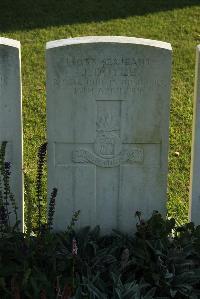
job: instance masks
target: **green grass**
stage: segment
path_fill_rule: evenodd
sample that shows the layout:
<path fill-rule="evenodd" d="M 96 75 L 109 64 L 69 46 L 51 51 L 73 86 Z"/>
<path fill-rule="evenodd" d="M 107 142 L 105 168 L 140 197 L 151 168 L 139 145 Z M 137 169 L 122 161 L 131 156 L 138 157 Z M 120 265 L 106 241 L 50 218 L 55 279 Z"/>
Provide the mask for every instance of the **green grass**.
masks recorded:
<path fill-rule="evenodd" d="M 20 40 L 22 45 L 23 106 L 24 128 L 24 142 L 25 170 L 30 180 L 34 181 L 36 166 L 36 155 L 38 147 L 46 138 L 46 121 L 45 84 L 45 43 L 51 40 L 88 35 L 119 35 L 141 37 L 171 42 L 173 49 L 173 65 L 170 132 L 168 205 L 169 215 L 174 216 L 181 222 L 186 221 L 188 212 L 189 182 L 190 154 L 192 119 L 192 109 L 194 82 L 195 46 L 200 42 L 200 0 L 142 0 L 138 1 L 130 0 L 37 0 L 16 1 L 10 0 L 1 0 L 0 8 L 1 12 L 0 27 L 0 35 Z M 174 155 L 177 150 L 181 154 L 178 156 Z"/>

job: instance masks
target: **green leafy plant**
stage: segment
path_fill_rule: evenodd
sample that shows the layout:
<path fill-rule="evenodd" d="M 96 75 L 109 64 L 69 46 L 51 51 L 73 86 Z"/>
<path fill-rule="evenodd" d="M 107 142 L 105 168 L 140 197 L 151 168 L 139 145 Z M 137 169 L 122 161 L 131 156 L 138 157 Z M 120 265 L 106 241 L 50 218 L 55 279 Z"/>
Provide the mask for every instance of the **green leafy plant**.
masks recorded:
<path fill-rule="evenodd" d="M 125 234 L 115 230 L 109 235 L 102 236 L 99 225 L 95 228 L 85 227 L 76 231 L 75 226 L 81 211 L 75 212 L 65 231 L 57 233 L 52 230 L 56 202 L 57 188 L 53 189 L 50 197 L 48 214 L 46 222 L 38 221 L 38 227 L 33 235 L 30 223 L 25 233 L 20 232 L 17 225 L 12 225 L 10 219 L 11 211 L 15 216 L 18 225 L 17 208 L 10 187 L 11 166 L 5 159 L 6 143 L 2 143 L 0 154 L 0 275 L 0 298 L 7 299 L 95 299 L 149 299 L 153 298 L 160 299 L 174 298 L 179 299 L 200 299 L 200 226 L 195 227 L 193 222 L 177 227 L 174 219 L 164 219 L 159 212 L 154 211 L 151 218 L 143 221 L 141 212 L 136 212 L 137 222 L 136 233 L 134 227 L 132 234 Z M 38 167 L 36 192 L 37 198 L 38 217 L 41 217 L 42 181 L 46 150 L 46 145 L 40 148 L 38 158 Z"/>
<path fill-rule="evenodd" d="M 65 232 L 57 233 L 47 229 L 44 233 L 29 237 L 25 234 L 14 231 L 5 237 L 1 235 L 0 246 L 0 298 L 12 298 L 13 293 L 20 298 L 32 298 L 36 299 L 47 298 L 77 298 L 111 299 L 130 298 L 146 299 L 155 298 L 173 298 L 177 299 L 194 298 L 199 298 L 200 294 L 200 227 L 196 227 L 191 223 L 181 227 L 176 227 L 174 219 L 164 220 L 158 212 L 154 212 L 151 218 L 146 221 L 139 219 L 136 234 L 127 235 L 115 230 L 110 235 L 102 236 L 99 227 L 92 228 L 86 227 L 77 231 L 74 229 L 75 219 Z M 76 213 L 74 219 L 78 218 Z"/>

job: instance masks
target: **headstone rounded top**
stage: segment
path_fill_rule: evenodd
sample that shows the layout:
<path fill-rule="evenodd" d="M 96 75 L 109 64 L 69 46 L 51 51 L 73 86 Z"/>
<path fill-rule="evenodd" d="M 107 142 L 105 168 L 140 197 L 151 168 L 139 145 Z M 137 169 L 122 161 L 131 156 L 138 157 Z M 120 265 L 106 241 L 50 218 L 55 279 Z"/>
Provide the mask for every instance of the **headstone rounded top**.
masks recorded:
<path fill-rule="evenodd" d="M 20 48 L 20 41 L 18 41 L 16 40 L 3 37 L 0 37 L 0 45 L 10 46 L 13 47 L 21 49 Z"/>
<path fill-rule="evenodd" d="M 153 47 L 166 49 L 167 50 L 172 50 L 171 45 L 170 43 L 155 40 L 139 38 L 132 37 L 118 36 L 87 36 L 83 37 L 79 37 L 73 38 L 63 39 L 47 42 L 46 47 L 47 50 L 53 48 L 71 45 L 82 44 L 87 43 L 114 43 L 131 44 L 135 44 Z"/>

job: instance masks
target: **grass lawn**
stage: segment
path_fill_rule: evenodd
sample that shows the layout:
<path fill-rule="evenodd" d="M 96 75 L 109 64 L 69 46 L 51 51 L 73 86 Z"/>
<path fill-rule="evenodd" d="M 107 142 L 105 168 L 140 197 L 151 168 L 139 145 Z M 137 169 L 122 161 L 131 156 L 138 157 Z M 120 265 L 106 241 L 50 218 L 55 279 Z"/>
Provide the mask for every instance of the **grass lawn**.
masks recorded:
<path fill-rule="evenodd" d="M 45 141 L 46 135 L 45 71 L 45 42 L 52 40 L 79 36 L 96 35 L 116 35 L 140 37 L 171 42 L 173 49 L 173 64 L 170 133 L 168 206 L 168 214 L 176 217 L 179 222 L 186 221 L 188 212 L 190 154 L 192 119 L 192 109 L 194 82 L 195 48 L 200 41 L 200 0 L 123 0 L 20 0 L 16 1 L 10 0 L 1 0 L 0 7 L 1 14 L 0 23 L 0 36 L 21 40 L 22 48 L 23 109 L 24 125 L 24 142 L 25 170 L 29 180 L 34 182 L 36 166 L 36 157 L 38 146 Z M 34 197 L 34 189 L 29 190 Z M 180 152 L 179 157 L 174 152 Z"/>

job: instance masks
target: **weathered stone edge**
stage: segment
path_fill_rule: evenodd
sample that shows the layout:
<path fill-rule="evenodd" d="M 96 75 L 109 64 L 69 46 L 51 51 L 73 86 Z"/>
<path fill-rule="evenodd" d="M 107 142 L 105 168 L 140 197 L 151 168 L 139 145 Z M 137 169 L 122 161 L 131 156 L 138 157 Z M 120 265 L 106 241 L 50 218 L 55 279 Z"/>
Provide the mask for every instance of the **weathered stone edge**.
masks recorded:
<path fill-rule="evenodd" d="M 13 39 L 2 37 L 0 37 L 0 45 L 2 45 L 14 47 L 20 49 L 21 46 L 20 41 L 18 41 Z"/>
<path fill-rule="evenodd" d="M 169 43 L 155 40 L 139 38 L 132 37 L 118 36 L 88 36 L 84 37 L 80 37 L 64 39 L 56 40 L 47 42 L 46 47 L 47 50 L 53 48 L 65 46 L 70 45 L 82 44 L 87 43 L 114 43 L 131 44 L 135 44 L 148 46 L 153 47 L 160 48 L 168 50 L 172 50 L 171 44 Z"/>

